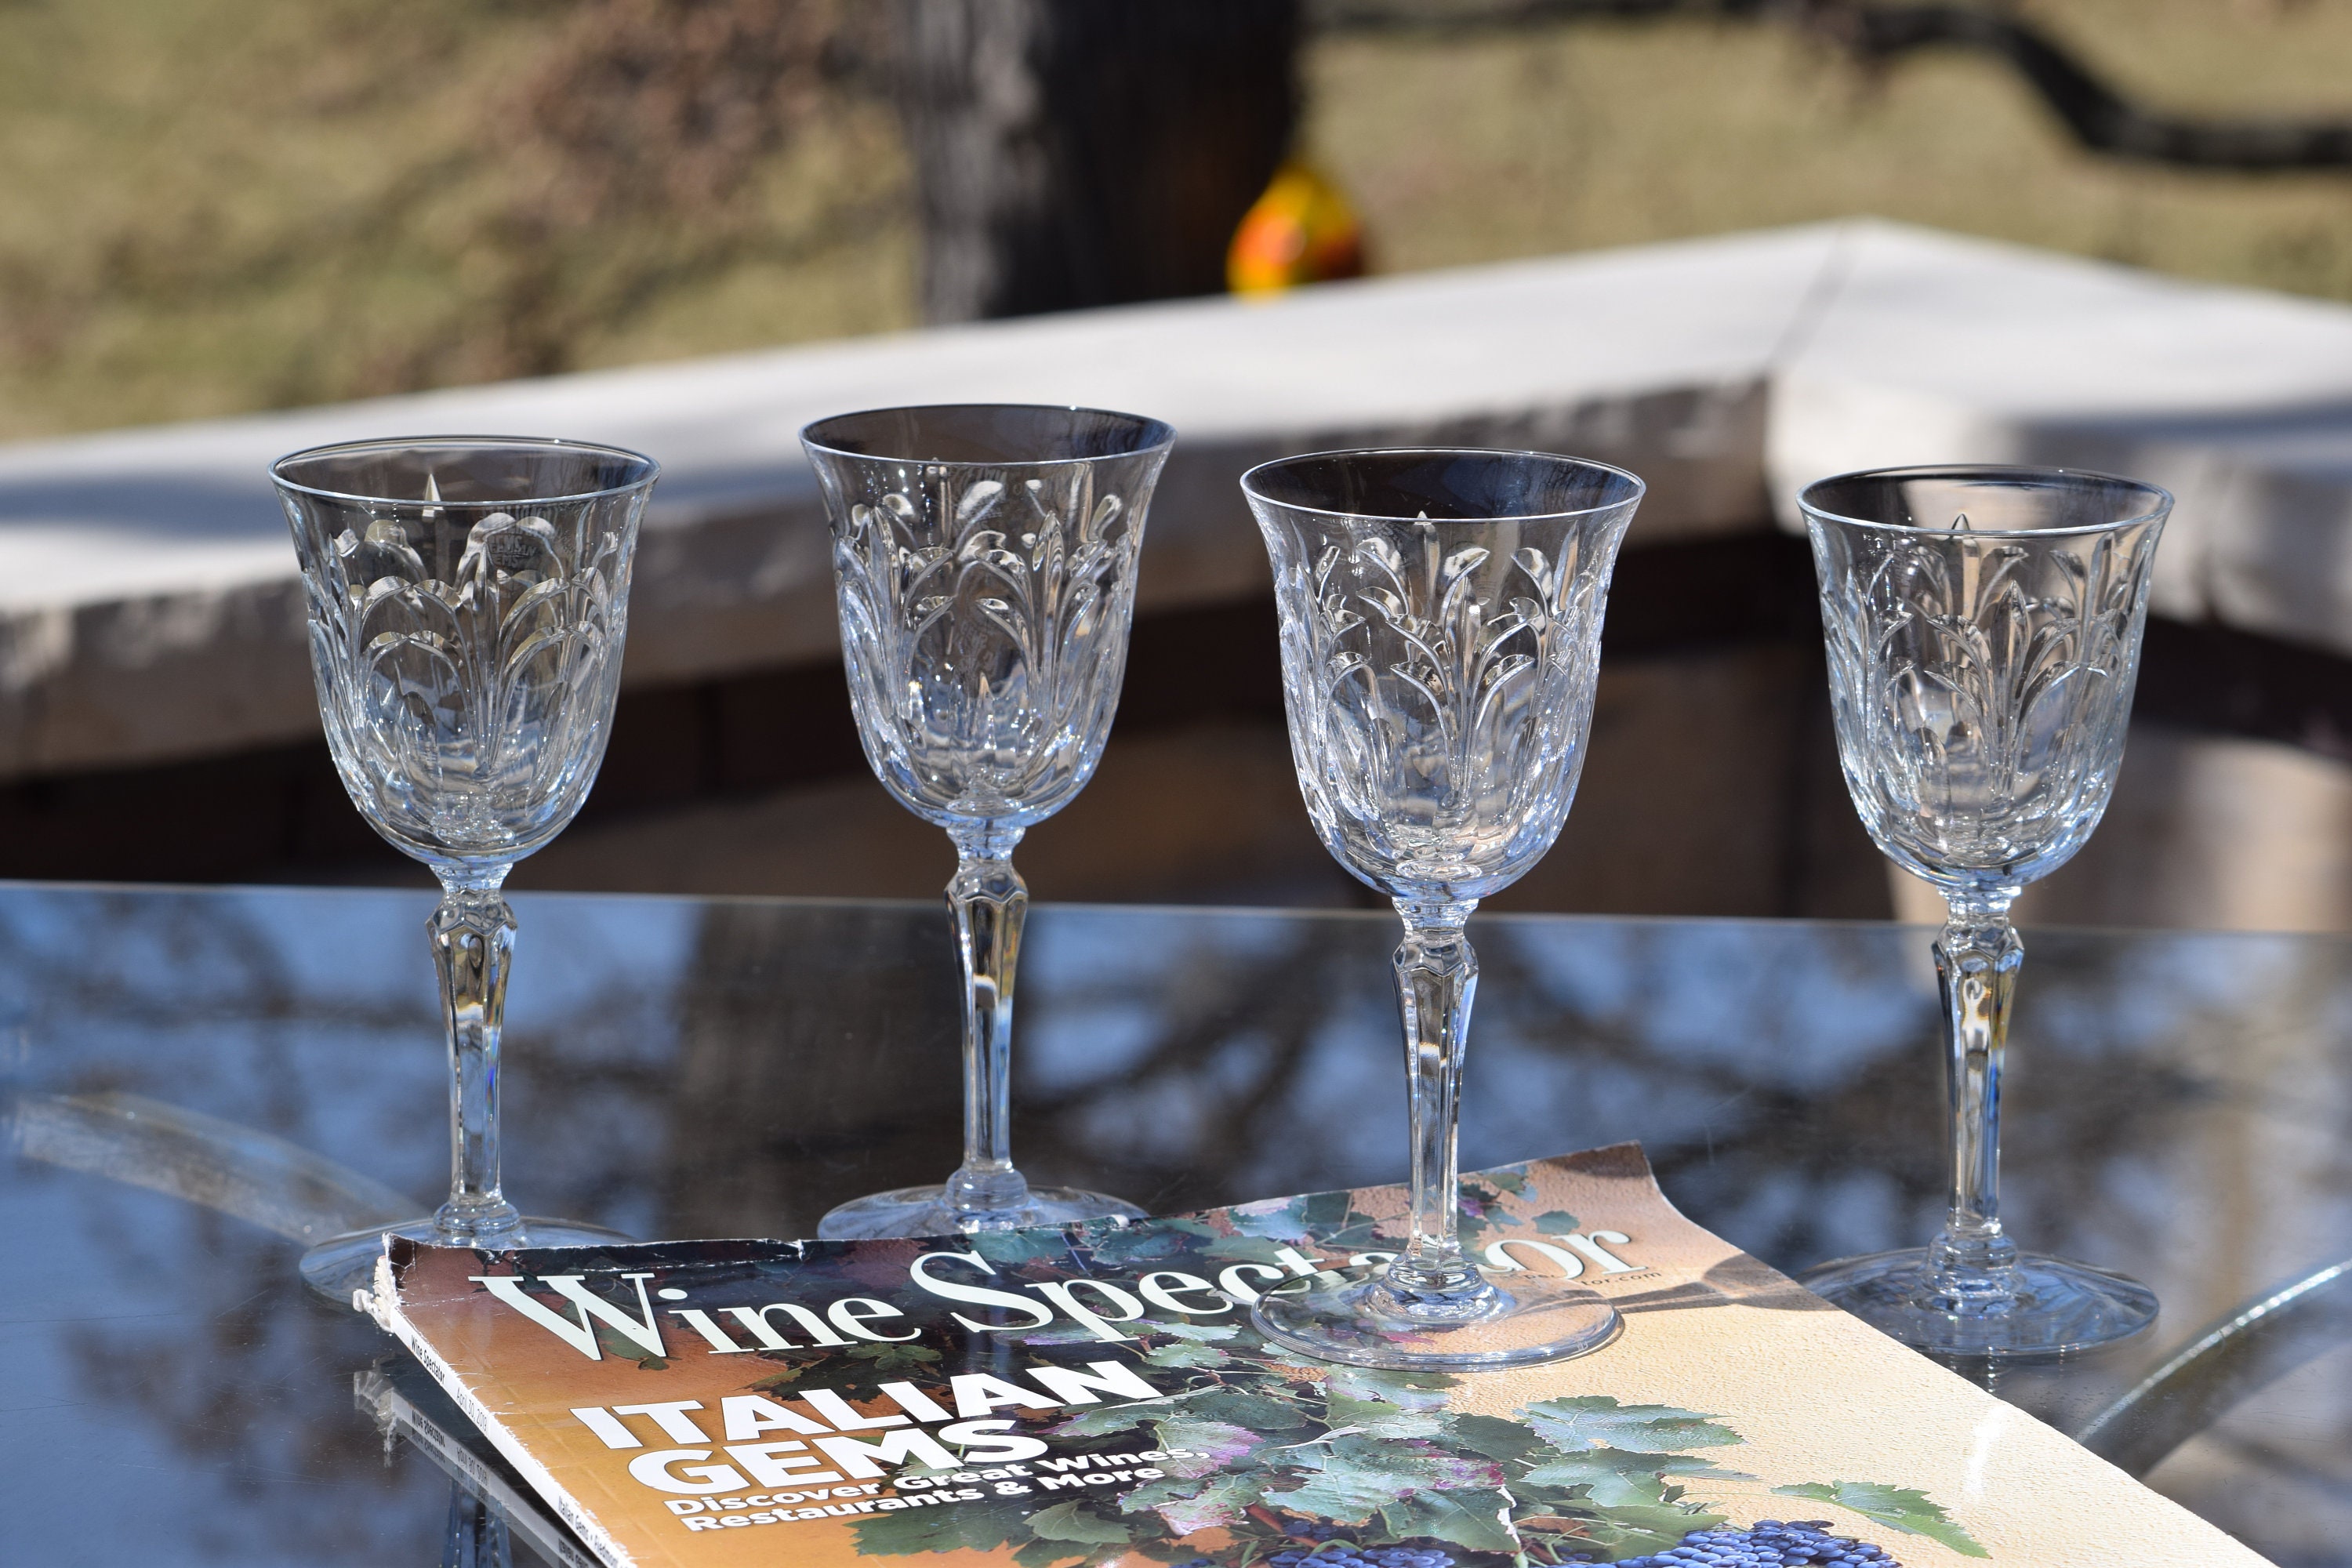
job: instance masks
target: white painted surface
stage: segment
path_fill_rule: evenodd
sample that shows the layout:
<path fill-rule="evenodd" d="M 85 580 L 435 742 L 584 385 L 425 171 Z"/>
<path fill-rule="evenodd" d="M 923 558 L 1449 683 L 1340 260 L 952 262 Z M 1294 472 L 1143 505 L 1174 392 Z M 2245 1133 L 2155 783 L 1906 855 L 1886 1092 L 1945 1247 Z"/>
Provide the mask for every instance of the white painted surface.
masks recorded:
<path fill-rule="evenodd" d="M 1806 480 L 1840 470 L 1899 463 L 2001 461 L 2101 468 L 2156 481 L 2173 490 L 2179 502 L 2158 558 L 2158 609 L 2352 651 L 2352 308 L 2329 303 L 2188 283 L 2139 271 L 1925 231 L 1870 223 L 1849 228 L 1805 342 L 1772 374 L 1767 452 L 1777 510 L 1791 520 L 1794 493 Z"/>

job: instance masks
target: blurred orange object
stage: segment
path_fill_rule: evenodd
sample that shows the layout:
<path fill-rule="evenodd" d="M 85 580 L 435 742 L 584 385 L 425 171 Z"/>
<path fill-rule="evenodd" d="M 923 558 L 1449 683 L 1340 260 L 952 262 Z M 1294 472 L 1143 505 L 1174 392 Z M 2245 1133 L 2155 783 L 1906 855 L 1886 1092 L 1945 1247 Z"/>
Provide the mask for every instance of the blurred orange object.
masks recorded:
<path fill-rule="evenodd" d="M 1361 276 L 1365 269 L 1362 224 L 1353 206 L 1337 186 L 1307 166 L 1295 163 L 1284 165 L 1237 226 L 1227 255 L 1227 279 L 1231 291 L 1245 294 L 1278 291 L 1298 285 Z"/>

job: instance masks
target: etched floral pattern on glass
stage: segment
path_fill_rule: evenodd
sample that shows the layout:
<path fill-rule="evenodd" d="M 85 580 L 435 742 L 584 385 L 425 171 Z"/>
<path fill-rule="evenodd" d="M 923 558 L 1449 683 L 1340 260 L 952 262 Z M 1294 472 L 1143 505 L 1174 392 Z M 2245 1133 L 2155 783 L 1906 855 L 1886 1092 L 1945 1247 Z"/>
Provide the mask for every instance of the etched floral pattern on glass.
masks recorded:
<path fill-rule="evenodd" d="M 1301 785 L 1312 820 L 1333 855 L 1385 890 L 1408 885 L 1474 899 L 1516 879 L 1550 847 L 1571 802 L 1591 713 L 1605 577 L 1582 569 L 1595 549 L 1613 552 L 1616 539 L 1605 530 L 1553 529 L 1540 542 L 1517 543 L 1518 524 L 1491 524 L 1492 542 L 1469 542 L 1432 519 L 1402 521 L 1349 520 L 1275 542 L 1277 596 Z"/>
<path fill-rule="evenodd" d="M 1959 872 L 2024 883 L 2053 870 L 2082 847 L 2106 806 L 2124 751 L 2155 531 L 2056 535 L 2032 542 L 1977 534 L 1958 513 L 1955 531 L 1928 542 L 1904 531 L 1821 533 L 1824 622 L 1833 708 L 1849 787 L 1871 833 L 1905 868 L 1933 881 Z"/>
<path fill-rule="evenodd" d="M 308 550 L 313 668 L 331 750 L 354 801 L 382 832 L 424 857 L 524 856 L 562 830 L 583 800 L 602 757 L 618 687 L 634 517 L 586 506 L 548 515 L 407 509 L 407 514 L 357 516 Z"/>
<path fill-rule="evenodd" d="M 1000 474 L 946 465 L 909 468 L 905 488 L 845 504 L 834 548 L 847 677 L 875 771 L 903 804 L 937 825 L 981 818 L 1024 827 L 1051 816 L 1084 785 L 1098 762 L 1120 688 L 1142 531 L 1124 495 L 1100 484 L 1091 465 L 1040 475 Z"/>

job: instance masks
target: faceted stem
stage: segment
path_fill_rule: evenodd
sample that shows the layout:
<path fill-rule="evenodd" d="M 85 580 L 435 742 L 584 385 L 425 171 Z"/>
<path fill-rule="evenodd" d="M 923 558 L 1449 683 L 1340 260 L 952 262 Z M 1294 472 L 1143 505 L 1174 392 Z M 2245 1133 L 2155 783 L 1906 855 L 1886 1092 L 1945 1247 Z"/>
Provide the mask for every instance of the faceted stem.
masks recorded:
<path fill-rule="evenodd" d="M 445 877 L 443 898 L 427 925 L 441 979 L 451 1066 L 452 1184 L 449 1199 L 434 1216 L 445 1241 L 453 1246 L 496 1240 L 515 1228 L 520 1215 L 501 1195 L 499 1120 L 499 1056 L 509 967 L 517 927 L 512 910 L 498 890 L 509 868 L 501 866 L 487 872 L 473 870 L 462 880 Z"/>
<path fill-rule="evenodd" d="M 1482 1305 L 1493 1290 L 1465 1257 L 1459 1238 L 1457 1142 L 1459 1086 L 1468 1024 L 1477 975 L 1475 957 L 1463 930 L 1476 901 L 1423 903 L 1395 900 L 1406 930 L 1393 960 L 1408 1069 L 1412 1145 L 1410 1241 L 1385 1277 L 1396 1307 L 1454 1317 Z"/>
<path fill-rule="evenodd" d="M 1027 889 L 1009 860 L 1022 830 L 980 825 L 954 833 L 960 858 L 957 872 L 946 889 L 965 978 L 963 1058 L 965 1079 L 964 1163 L 945 1184 L 948 1206 L 973 1217 L 1018 1209 L 1029 1201 L 1028 1184 L 1013 1164 L 1010 1152 L 1010 1048 L 1016 966 L 1028 903 Z"/>
<path fill-rule="evenodd" d="M 2012 889 L 1952 899 L 1948 922 L 1933 948 L 1948 1025 L 1950 1184 L 1948 1221 L 1928 1252 L 1937 1309 L 1960 1313 L 2004 1310 L 2014 1297 L 2017 1247 L 2003 1232 L 1999 1215 L 1998 1184 L 2000 1078 L 2012 996 L 2023 948 L 2007 913 L 2016 893 Z"/>

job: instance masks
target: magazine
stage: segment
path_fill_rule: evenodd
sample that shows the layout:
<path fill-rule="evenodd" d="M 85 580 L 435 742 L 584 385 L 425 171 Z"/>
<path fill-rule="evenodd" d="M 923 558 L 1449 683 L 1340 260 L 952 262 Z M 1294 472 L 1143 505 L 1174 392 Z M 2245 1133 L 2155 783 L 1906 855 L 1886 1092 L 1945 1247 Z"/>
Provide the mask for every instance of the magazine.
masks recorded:
<path fill-rule="evenodd" d="M 881 1556 L 1069 1568 L 1549 1568 L 1574 1563 L 1838 1563 L 1922 1568 L 1975 1561 L 2031 1564 L 2260 1563 L 2263 1559 L 2051 1429 L 1825 1303 L 1675 1213 L 1631 1144 L 1465 1177 L 1465 1239 L 1497 1279 L 1530 1268 L 1572 1277 L 1610 1299 L 1626 1326 L 1602 1351 L 1548 1366 L 1470 1373 L 1389 1373 L 1307 1361 L 1266 1343 L 1251 1328 L 1247 1303 L 1318 1270 L 1373 1268 L 1397 1247 L 1405 1202 L 1399 1188 L 1356 1189 L 1155 1219 L 944 1238 L 859 1242 L 707 1241 L 493 1254 L 392 1240 L 363 1306 L 400 1339 L 554 1514 L 608 1565 L 842 1564 Z"/>

